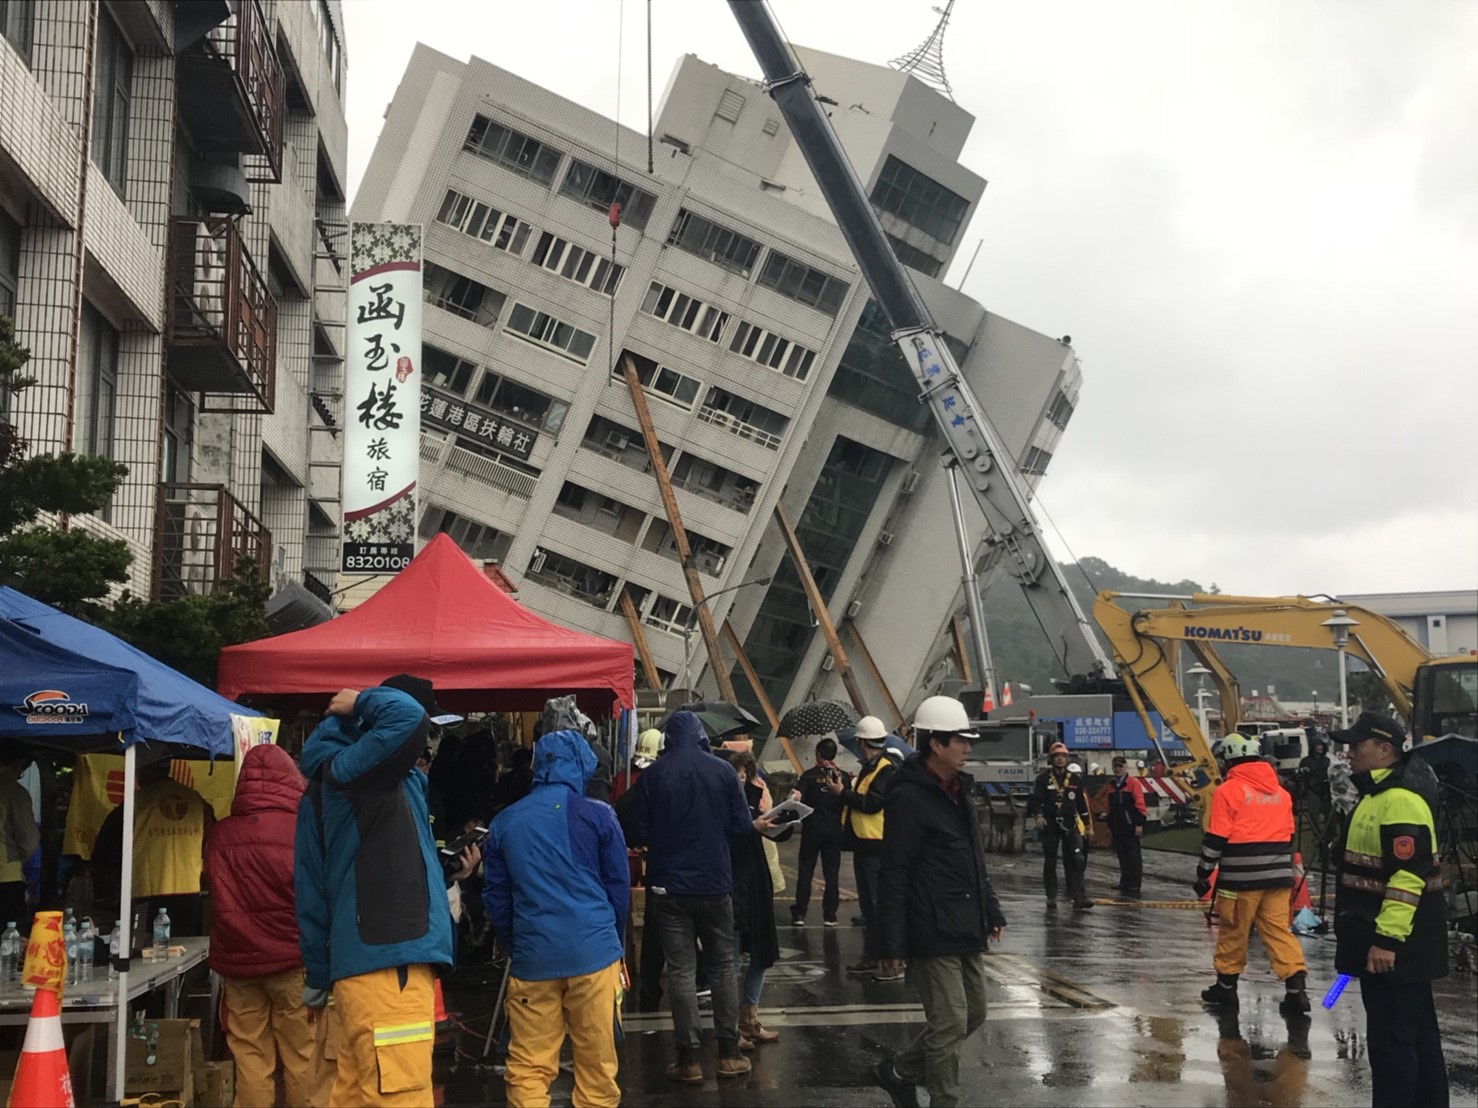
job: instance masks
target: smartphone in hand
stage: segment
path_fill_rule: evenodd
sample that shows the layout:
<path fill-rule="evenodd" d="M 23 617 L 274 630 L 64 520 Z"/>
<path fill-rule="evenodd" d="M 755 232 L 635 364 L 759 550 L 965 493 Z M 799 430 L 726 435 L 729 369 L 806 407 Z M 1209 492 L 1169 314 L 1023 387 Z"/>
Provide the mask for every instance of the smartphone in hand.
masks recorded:
<path fill-rule="evenodd" d="M 488 828 L 477 826 L 438 849 L 440 853 L 449 857 L 455 857 L 459 855 L 468 847 L 480 842 L 488 833 Z"/>

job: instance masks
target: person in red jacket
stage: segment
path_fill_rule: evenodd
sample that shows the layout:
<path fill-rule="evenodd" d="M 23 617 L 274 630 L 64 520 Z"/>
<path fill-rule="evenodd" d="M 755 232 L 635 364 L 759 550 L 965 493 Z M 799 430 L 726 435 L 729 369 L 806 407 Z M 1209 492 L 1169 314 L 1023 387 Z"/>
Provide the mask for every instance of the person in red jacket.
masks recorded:
<path fill-rule="evenodd" d="M 1107 820 L 1114 849 L 1118 858 L 1120 869 L 1119 892 L 1136 897 L 1141 894 L 1142 872 L 1141 838 L 1147 815 L 1142 785 L 1138 779 L 1128 774 L 1127 759 L 1117 754 L 1112 761 L 1112 774 L 1106 787 L 1108 806 Z"/>
<path fill-rule="evenodd" d="M 204 871 L 215 915 L 210 935 L 209 966 L 222 977 L 227 1041 L 235 1062 L 237 1108 L 269 1108 L 275 1103 L 275 1074 L 279 1060 L 283 1068 L 287 1104 L 314 1104 L 319 1090 L 312 1011 L 301 1002 L 305 975 L 294 906 L 294 842 L 298 805 L 307 785 L 289 754 L 275 744 L 252 747 L 242 759 L 230 815 L 213 826 L 205 844 Z"/>

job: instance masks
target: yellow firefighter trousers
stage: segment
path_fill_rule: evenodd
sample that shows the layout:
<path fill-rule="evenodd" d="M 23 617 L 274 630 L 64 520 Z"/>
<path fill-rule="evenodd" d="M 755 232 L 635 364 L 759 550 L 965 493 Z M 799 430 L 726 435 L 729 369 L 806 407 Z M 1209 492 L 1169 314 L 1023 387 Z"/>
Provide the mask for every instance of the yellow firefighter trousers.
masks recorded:
<path fill-rule="evenodd" d="M 1289 929 L 1291 888 L 1276 888 L 1263 890 L 1217 891 L 1216 896 L 1219 930 L 1213 963 L 1218 974 L 1240 974 L 1246 966 L 1250 930 L 1255 925 L 1274 972 L 1280 981 L 1298 972 L 1306 972 L 1306 965 L 1301 945 Z"/>
<path fill-rule="evenodd" d="M 549 1087 L 558 1074 L 560 1052 L 567 1032 L 572 1042 L 574 1069 L 573 1108 L 614 1108 L 620 1103 L 615 1027 L 617 997 L 620 984 L 620 961 L 588 975 L 541 981 L 527 981 L 510 977 L 506 1008 L 510 1034 L 506 1079 L 508 1108 L 549 1108 Z"/>
<path fill-rule="evenodd" d="M 402 989 L 397 966 L 339 980 L 333 984 L 332 996 L 338 1019 L 337 1074 L 330 1099 L 335 1108 L 379 1106 L 386 1108 L 424 1108 L 432 1104 L 432 1058 L 434 1034 L 433 970 L 425 964 L 406 966 L 406 986 Z"/>
<path fill-rule="evenodd" d="M 223 994 L 227 1016 L 226 1039 L 235 1063 L 235 1108 L 272 1108 L 275 1102 L 275 1072 L 280 1059 L 283 1070 L 287 1103 L 310 1105 L 317 1061 L 311 1011 L 301 1003 L 304 971 L 299 968 L 261 978 L 222 978 Z"/>

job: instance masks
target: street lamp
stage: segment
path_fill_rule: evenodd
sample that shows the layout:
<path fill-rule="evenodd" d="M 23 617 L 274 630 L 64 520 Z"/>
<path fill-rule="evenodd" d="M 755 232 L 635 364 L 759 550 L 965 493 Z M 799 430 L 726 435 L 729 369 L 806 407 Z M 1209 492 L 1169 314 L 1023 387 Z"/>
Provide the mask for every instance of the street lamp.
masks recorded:
<path fill-rule="evenodd" d="M 699 608 L 695 604 L 683 626 L 683 687 L 685 695 L 690 693 L 691 634 L 698 615 Z M 715 597 L 753 585 L 769 585 L 773 577 L 767 576 L 742 582 L 708 594 L 704 598 L 703 602 L 705 606 Z"/>
<path fill-rule="evenodd" d="M 1213 694 L 1206 688 L 1205 678 L 1212 674 L 1212 670 L 1198 663 L 1185 671 L 1187 676 L 1197 676 L 1198 682 L 1195 693 L 1197 714 L 1199 725 L 1203 739 L 1209 739 L 1207 712 L 1205 700 Z"/>
<path fill-rule="evenodd" d="M 1335 611 L 1329 619 L 1322 621 L 1321 626 L 1330 628 L 1338 654 L 1340 715 L 1342 729 L 1349 728 L 1347 687 L 1346 654 L 1351 628 L 1359 625 L 1359 621 L 1349 617 L 1347 611 L 1342 609 Z"/>

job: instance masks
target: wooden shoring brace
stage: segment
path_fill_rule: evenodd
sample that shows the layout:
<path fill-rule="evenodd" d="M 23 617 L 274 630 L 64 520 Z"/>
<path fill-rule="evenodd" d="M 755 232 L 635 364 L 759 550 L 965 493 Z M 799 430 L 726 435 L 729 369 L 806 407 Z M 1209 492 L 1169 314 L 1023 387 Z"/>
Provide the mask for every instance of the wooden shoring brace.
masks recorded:
<path fill-rule="evenodd" d="M 622 353 L 622 366 L 637 418 L 683 570 L 712 671 L 722 699 L 730 703 L 735 701 L 733 686 L 722 658 L 712 615 L 708 608 L 698 571 L 692 562 L 691 549 L 660 447 L 636 367 L 629 353 Z"/>
<path fill-rule="evenodd" d="M 851 635 L 863 662 L 873 682 L 882 695 L 894 720 L 895 732 L 900 735 L 904 735 L 906 728 L 906 720 L 900 708 L 883 678 L 854 620 L 849 617 L 843 620 L 843 626 Z"/>
<path fill-rule="evenodd" d="M 962 620 L 960 615 L 957 613 L 951 617 L 950 627 L 953 651 L 958 672 L 965 683 L 969 684 L 973 682 L 973 678 L 969 652 L 965 643 Z"/>
<path fill-rule="evenodd" d="M 627 621 L 633 642 L 649 689 L 658 690 L 662 688 L 660 678 L 635 606 L 627 589 L 623 586 L 619 598 L 621 609 Z"/>
<path fill-rule="evenodd" d="M 725 620 L 722 631 L 764 714 L 771 728 L 775 732 L 783 750 L 798 776 L 803 770 L 788 736 L 779 734 L 779 721 L 774 708 L 760 682 L 737 636 L 729 622 Z"/>

